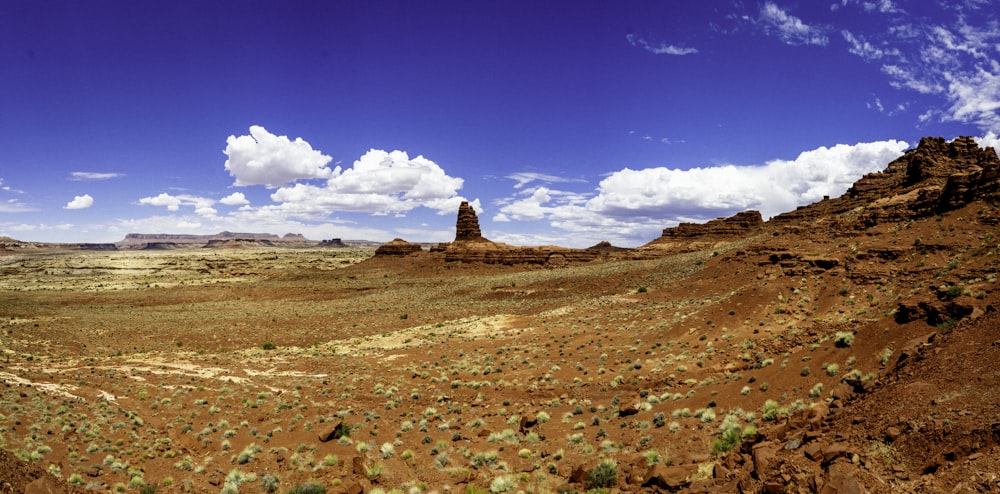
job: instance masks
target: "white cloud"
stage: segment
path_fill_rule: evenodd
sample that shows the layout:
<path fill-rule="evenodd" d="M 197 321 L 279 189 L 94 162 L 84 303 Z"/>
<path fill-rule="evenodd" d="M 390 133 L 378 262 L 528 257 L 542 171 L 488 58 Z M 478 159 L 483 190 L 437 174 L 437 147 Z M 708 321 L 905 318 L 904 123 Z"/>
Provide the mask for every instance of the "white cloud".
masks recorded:
<path fill-rule="evenodd" d="M 181 206 L 192 207 L 197 215 L 208 217 L 213 217 L 217 214 L 217 210 L 212 207 L 215 203 L 214 199 L 184 194 L 175 196 L 167 193 L 162 193 L 154 197 L 144 197 L 139 200 L 139 205 L 149 205 L 153 206 L 164 207 L 169 211 L 179 211 Z"/>
<path fill-rule="evenodd" d="M 982 67 L 972 72 L 964 73 L 944 73 L 945 78 L 948 82 L 948 89 L 947 96 L 952 103 L 947 119 L 975 123 L 979 128 L 994 131 L 1000 131 L 1000 69 L 1000 63 L 993 61 L 988 70 Z"/>
<path fill-rule="evenodd" d="M 411 159 L 405 151 L 390 152 L 372 149 L 355 161 L 352 167 L 345 170 L 338 166 L 323 186 L 299 183 L 290 186 L 281 187 L 270 196 L 279 205 L 273 207 L 294 215 L 327 215 L 334 211 L 366 213 L 384 215 L 404 213 L 421 206 L 437 210 L 442 214 L 453 214 L 463 198 L 456 192 L 463 187 L 464 179 L 448 176 L 442 168 L 432 161 L 421 156 Z"/>
<path fill-rule="evenodd" d="M 996 152 L 1000 153 L 1000 136 L 995 132 L 988 132 L 985 136 L 976 138 L 978 145 L 982 147 L 993 147 Z"/>
<path fill-rule="evenodd" d="M 519 189 L 528 184 L 536 181 L 546 183 L 558 183 L 585 182 L 585 180 L 577 178 L 569 178 L 534 172 L 518 172 L 505 177 L 517 182 L 514 186 L 515 189 Z"/>
<path fill-rule="evenodd" d="M 875 45 L 861 35 L 856 35 L 847 30 L 842 30 L 841 33 L 846 42 L 850 45 L 849 52 L 853 54 L 861 57 L 867 61 L 879 60 L 887 56 L 899 56 L 899 49 Z"/>
<path fill-rule="evenodd" d="M 249 203 L 245 196 L 242 192 L 235 192 L 219 200 L 220 203 L 225 205 L 232 206 L 237 206 L 248 205 Z"/>
<path fill-rule="evenodd" d="M 789 14 L 780 7 L 771 2 L 765 2 L 760 10 L 757 23 L 767 34 L 776 36 L 785 43 L 791 45 L 817 45 L 824 46 L 828 44 L 829 40 L 823 29 L 805 24 L 800 18 Z"/>
<path fill-rule="evenodd" d="M 820 200 L 825 196 L 839 196 L 863 174 L 881 170 L 909 146 L 905 141 L 888 141 L 822 147 L 802 153 L 793 160 L 773 160 L 761 165 L 749 166 L 724 165 L 683 170 L 660 167 L 635 170 L 626 168 L 611 174 L 602 180 L 593 194 L 563 192 L 544 187 L 524 190 L 502 201 L 498 214 L 493 217 L 493 222 L 532 221 L 546 220 L 553 227 L 574 233 L 571 241 L 581 246 L 602 239 L 635 244 L 651 240 L 659 230 L 683 221 L 703 221 L 749 209 L 759 210 L 765 218 Z"/>
<path fill-rule="evenodd" d="M 868 2 L 868 11 L 885 14 L 886 29 L 861 34 L 845 30 L 841 31 L 849 52 L 867 61 L 880 63 L 891 87 L 938 97 L 947 104 L 918 110 L 918 122 L 925 123 L 933 118 L 973 124 L 985 132 L 1000 132 L 1000 26 L 995 15 L 967 15 L 942 5 L 934 24 L 920 24 L 899 15 L 902 11 L 891 1 Z"/>
<path fill-rule="evenodd" d="M 72 172 L 70 175 L 69 180 L 74 181 L 97 181 L 118 178 L 125 176 L 126 175 L 121 173 L 99 172 Z"/>
<path fill-rule="evenodd" d="M 698 53 L 698 50 L 694 48 L 671 45 L 662 42 L 654 44 L 641 37 L 631 33 L 626 35 L 627 41 L 633 46 L 641 48 L 651 53 L 658 55 L 666 54 L 667 55 L 676 55 L 680 56 Z"/>
<path fill-rule="evenodd" d="M 90 207 L 94 204 L 94 200 L 89 194 L 85 194 L 81 196 L 77 196 L 64 207 L 64 209 L 70 209 L 70 210 L 91 208 Z"/>
<path fill-rule="evenodd" d="M 309 143 L 297 137 L 293 142 L 287 136 L 275 136 L 259 125 L 250 126 L 250 135 L 235 136 L 229 135 L 224 153 L 228 156 L 224 166 L 235 179 L 235 186 L 261 185 L 276 187 L 301 179 L 316 179 L 327 178 L 336 173 L 325 166 L 333 159 L 310 147 Z"/>

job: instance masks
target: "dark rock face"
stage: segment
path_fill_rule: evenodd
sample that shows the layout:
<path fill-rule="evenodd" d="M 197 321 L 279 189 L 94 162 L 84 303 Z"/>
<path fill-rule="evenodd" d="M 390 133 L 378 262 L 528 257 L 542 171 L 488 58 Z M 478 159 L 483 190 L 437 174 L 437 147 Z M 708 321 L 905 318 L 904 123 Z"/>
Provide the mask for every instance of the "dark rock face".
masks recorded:
<path fill-rule="evenodd" d="M 475 211 L 466 200 L 460 204 L 456 225 L 456 242 L 469 241 L 474 242 L 487 240 L 482 236 L 477 216 Z"/>
<path fill-rule="evenodd" d="M 408 242 L 398 238 L 381 245 L 376 249 L 375 256 L 390 256 L 397 257 L 406 256 L 416 252 L 421 252 L 422 248 L 419 244 Z"/>

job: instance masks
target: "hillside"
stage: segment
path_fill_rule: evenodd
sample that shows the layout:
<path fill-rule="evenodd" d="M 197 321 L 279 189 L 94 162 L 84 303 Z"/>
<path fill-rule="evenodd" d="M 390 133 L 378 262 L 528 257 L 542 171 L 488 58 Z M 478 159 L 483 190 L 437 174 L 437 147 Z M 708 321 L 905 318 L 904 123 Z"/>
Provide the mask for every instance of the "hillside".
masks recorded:
<path fill-rule="evenodd" d="M 997 276 L 1000 161 L 992 149 L 981 149 L 970 139 L 926 139 L 882 171 L 862 178 L 842 197 L 826 199 L 763 222 L 753 211 L 702 226 L 678 225 L 640 249 L 512 248 L 484 240 L 467 212 L 460 215 L 456 242 L 427 251 L 396 243 L 398 253 L 374 256 L 374 249 L 275 248 L 94 252 L 57 256 L 0 254 L 0 338 L 5 357 L 0 367 L 0 443 L 6 460 L 0 478 L 16 491 L 37 477 L 69 493 L 158 486 L 156 492 L 284 492 L 313 483 L 334 492 L 573 492 L 606 487 L 622 492 L 994 492 L 1000 489 L 1000 391 Z"/>

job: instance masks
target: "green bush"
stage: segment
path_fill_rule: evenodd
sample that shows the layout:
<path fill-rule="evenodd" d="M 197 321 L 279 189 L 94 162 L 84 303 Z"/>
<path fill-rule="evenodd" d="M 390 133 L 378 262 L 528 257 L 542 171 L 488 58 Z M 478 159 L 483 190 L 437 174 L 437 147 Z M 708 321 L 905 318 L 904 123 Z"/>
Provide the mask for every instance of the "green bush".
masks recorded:
<path fill-rule="evenodd" d="M 276 344 L 270 341 L 265 341 L 260 347 L 264 350 L 273 350 L 277 348 Z"/>
<path fill-rule="evenodd" d="M 617 484 L 617 476 L 618 472 L 617 465 L 614 460 L 608 459 L 604 459 L 595 467 L 588 471 L 587 476 L 587 488 L 594 488 L 611 487 Z"/>
<path fill-rule="evenodd" d="M 279 485 L 279 478 L 274 475 L 266 474 L 261 477 L 261 486 L 263 490 L 266 494 L 272 494 L 276 493 Z"/>
<path fill-rule="evenodd" d="M 837 332 L 834 337 L 835 346 L 841 348 L 845 348 L 849 347 L 853 344 L 854 338 L 854 333 L 850 331 L 844 331 L 842 332 Z"/>
<path fill-rule="evenodd" d="M 297 484 L 290 489 L 286 494 L 326 494 L 327 488 L 321 484 L 313 482 L 308 482 L 301 484 Z"/>

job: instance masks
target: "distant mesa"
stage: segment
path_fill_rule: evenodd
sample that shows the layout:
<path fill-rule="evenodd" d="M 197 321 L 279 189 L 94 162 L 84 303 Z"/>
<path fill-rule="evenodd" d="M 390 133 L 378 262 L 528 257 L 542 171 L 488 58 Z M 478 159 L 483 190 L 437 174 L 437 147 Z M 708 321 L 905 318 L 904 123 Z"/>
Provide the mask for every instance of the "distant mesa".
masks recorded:
<path fill-rule="evenodd" d="M 238 238 L 221 238 L 219 239 L 210 239 L 204 246 L 204 248 L 212 248 L 216 249 L 225 248 L 234 249 L 257 247 L 276 247 L 275 243 L 268 239 Z"/>
<path fill-rule="evenodd" d="M 346 248 L 349 246 L 343 242 L 341 238 L 334 238 L 327 240 L 323 240 L 319 243 L 319 247 L 340 248 Z"/>
<path fill-rule="evenodd" d="M 313 243 L 303 235 L 296 233 L 288 233 L 283 236 L 267 233 L 244 233 L 224 231 L 219 233 L 209 235 L 128 233 L 122 241 L 116 243 L 118 248 L 129 249 L 163 250 L 198 247 L 221 248 L 244 248 L 256 246 L 263 247 L 294 246 L 300 246 Z"/>

